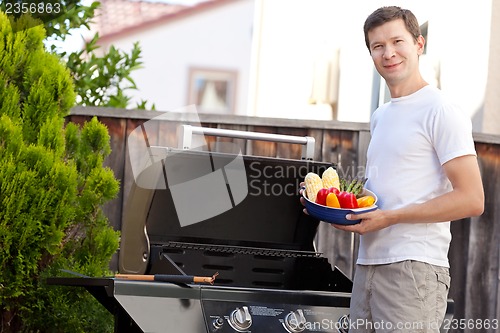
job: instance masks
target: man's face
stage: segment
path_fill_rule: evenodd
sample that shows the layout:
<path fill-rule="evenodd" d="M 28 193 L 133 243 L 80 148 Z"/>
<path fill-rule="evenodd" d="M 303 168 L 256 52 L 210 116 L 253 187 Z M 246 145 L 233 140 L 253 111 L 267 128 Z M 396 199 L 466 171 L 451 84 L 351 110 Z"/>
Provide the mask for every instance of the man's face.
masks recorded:
<path fill-rule="evenodd" d="M 410 33 L 406 28 L 403 20 L 399 19 L 385 23 L 369 31 L 368 34 L 370 51 L 375 67 L 380 74 L 386 81 L 388 85 L 397 85 L 418 77 L 419 73 L 418 66 L 418 57 L 422 54 L 425 41 L 421 35 L 416 42 Z"/>

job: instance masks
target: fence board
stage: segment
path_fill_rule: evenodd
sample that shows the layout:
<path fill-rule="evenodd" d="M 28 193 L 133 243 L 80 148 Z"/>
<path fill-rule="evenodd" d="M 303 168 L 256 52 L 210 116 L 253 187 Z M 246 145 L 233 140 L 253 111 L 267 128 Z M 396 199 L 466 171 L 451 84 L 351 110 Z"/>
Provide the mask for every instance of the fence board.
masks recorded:
<path fill-rule="evenodd" d="M 247 146 L 248 149 L 246 154 L 266 157 L 275 157 L 277 154 L 277 144 L 274 142 L 268 142 L 251 140 Z M 248 131 L 258 132 L 265 133 L 276 133 L 276 128 L 268 126 L 249 126 Z"/>
<path fill-rule="evenodd" d="M 126 126 L 125 121 L 121 119 L 118 121 L 105 117 L 98 119 L 108 128 L 108 132 L 110 136 L 110 144 L 112 148 L 111 152 L 104 162 L 104 165 L 110 168 L 114 173 L 116 178 L 120 180 L 124 178 L 124 157 L 125 143 L 123 139 L 125 136 Z M 109 219 L 115 230 L 120 230 L 121 224 L 117 222 L 121 221 L 122 205 L 121 190 L 116 198 L 105 204 L 103 208 L 103 211 Z M 121 181 L 120 186 L 121 188 Z"/>
<path fill-rule="evenodd" d="M 498 298 L 494 291 L 498 290 L 499 259 L 500 229 L 500 224 L 495 222 L 500 213 L 498 202 L 500 190 L 500 146 L 493 145 L 476 144 L 480 164 L 483 176 L 483 184 L 485 192 L 485 212 L 481 217 L 471 219 L 469 243 L 469 250 L 466 268 L 468 284 L 466 291 L 465 319 L 490 319 L 497 318 Z M 497 332 L 492 328 L 488 329 L 473 327 L 467 328 L 463 332 Z"/>
<path fill-rule="evenodd" d="M 455 318 L 465 318 L 465 305 L 466 301 L 464 292 L 467 287 L 467 272 L 466 268 L 469 249 L 470 219 L 459 220 L 451 223 L 452 240 L 449 253 L 450 269 L 452 280 L 451 286 L 449 292 L 449 297 L 453 299 L 455 303 Z"/>
<path fill-rule="evenodd" d="M 302 145 L 297 144 L 277 143 L 277 153 L 276 157 L 290 159 L 301 159 L 302 153 Z M 302 128 L 292 129 L 287 128 L 283 129 L 278 127 L 275 133 L 285 135 L 290 135 L 302 137 L 308 136 L 307 130 Z"/>

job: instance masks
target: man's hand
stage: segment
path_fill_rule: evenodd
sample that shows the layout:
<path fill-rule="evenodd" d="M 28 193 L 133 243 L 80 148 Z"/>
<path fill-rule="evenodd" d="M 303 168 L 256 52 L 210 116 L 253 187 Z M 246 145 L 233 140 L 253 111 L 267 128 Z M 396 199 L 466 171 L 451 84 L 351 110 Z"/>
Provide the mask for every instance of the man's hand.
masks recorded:
<path fill-rule="evenodd" d="M 332 226 L 338 229 L 359 234 L 363 234 L 374 231 L 380 230 L 389 226 L 393 223 L 390 212 L 378 209 L 370 212 L 355 214 L 349 214 L 345 217 L 349 220 L 356 220 L 361 219 L 360 223 L 352 225 L 346 225 L 332 224 Z"/>
<path fill-rule="evenodd" d="M 352 220 L 363 219 L 359 224 L 347 226 L 345 225 L 333 225 L 338 229 L 363 234 L 385 228 L 393 224 L 400 223 L 433 223 L 445 221 L 454 221 L 467 217 L 481 215 L 484 209 L 484 194 L 481 177 L 476 157 L 472 155 L 465 155 L 451 160 L 443 165 L 443 169 L 451 183 L 453 189 L 449 192 L 419 204 L 414 204 L 394 210 L 377 210 L 370 212 L 355 215 L 347 218 Z"/>
<path fill-rule="evenodd" d="M 305 189 L 305 182 L 302 182 L 299 184 L 300 188 L 299 192 L 300 196 L 300 202 L 304 207 L 305 205 L 305 200 L 303 196 L 303 193 Z M 307 215 L 309 215 L 305 207 L 303 210 L 303 212 Z"/>

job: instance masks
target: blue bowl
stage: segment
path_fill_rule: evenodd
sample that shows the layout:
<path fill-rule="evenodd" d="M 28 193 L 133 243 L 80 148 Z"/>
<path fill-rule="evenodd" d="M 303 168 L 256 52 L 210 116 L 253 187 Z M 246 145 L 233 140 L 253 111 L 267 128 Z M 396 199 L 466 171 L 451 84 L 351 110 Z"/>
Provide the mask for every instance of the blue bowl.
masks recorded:
<path fill-rule="evenodd" d="M 303 191 L 303 195 L 305 199 L 305 207 L 309 215 L 321 221 L 333 224 L 351 225 L 356 224 L 361 222 L 361 220 L 350 220 L 346 219 L 346 214 L 354 214 L 367 212 L 375 210 L 378 208 L 376 205 L 378 199 L 376 195 L 370 190 L 364 189 L 362 193 L 363 196 L 370 195 L 374 197 L 375 201 L 374 205 L 368 207 L 352 209 L 346 209 L 329 207 L 318 204 L 308 199 L 306 195 L 306 190 Z"/>

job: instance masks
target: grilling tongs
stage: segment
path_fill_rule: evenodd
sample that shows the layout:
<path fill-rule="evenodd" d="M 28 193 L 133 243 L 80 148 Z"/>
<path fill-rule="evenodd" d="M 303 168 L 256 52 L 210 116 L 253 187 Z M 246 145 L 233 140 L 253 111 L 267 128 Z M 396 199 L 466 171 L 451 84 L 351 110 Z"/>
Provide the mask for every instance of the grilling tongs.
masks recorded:
<path fill-rule="evenodd" d="M 114 278 L 121 279 L 142 281 L 155 281 L 175 283 L 181 283 L 185 284 L 194 283 L 204 283 L 213 285 L 216 277 L 219 273 L 215 273 L 212 277 L 205 277 L 189 275 L 173 275 L 161 274 L 147 275 L 125 274 L 116 274 Z"/>
<path fill-rule="evenodd" d="M 181 274 L 179 275 L 158 274 L 150 275 L 123 274 L 116 274 L 114 278 L 121 279 L 131 280 L 146 281 L 154 281 L 174 283 L 184 284 L 195 283 L 204 283 L 213 285 L 216 277 L 220 274 L 217 271 L 212 277 L 203 277 L 199 276 L 187 275 L 165 252 L 161 255 L 170 262 Z"/>

